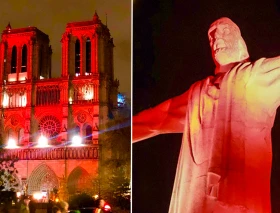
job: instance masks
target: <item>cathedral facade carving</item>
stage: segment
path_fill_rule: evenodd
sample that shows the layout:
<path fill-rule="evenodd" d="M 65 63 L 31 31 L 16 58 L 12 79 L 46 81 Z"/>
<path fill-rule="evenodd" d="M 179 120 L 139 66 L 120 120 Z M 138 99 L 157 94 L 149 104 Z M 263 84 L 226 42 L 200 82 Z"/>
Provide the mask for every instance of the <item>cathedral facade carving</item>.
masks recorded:
<path fill-rule="evenodd" d="M 11 157 L 20 159 L 16 164 L 18 171 L 19 188 L 23 188 L 26 183 L 28 194 L 43 190 L 49 193 L 55 188 L 59 188 L 66 184 L 68 188 L 68 196 L 89 186 L 86 182 L 94 178 L 98 170 L 99 154 L 100 150 L 99 143 L 98 126 L 107 122 L 110 111 L 117 107 L 117 98 L 119 82 L 114 78 L 113 57 L 114 44 L 108 28 L 101 21 L 96 12 L 90 21 L 68 23 L 61 39 L 62 51 L 61 74 L 60 78 L 52 78 L 51 61 L 52 50 L 48 35 L 44 33 L 35 27 L 13 29 L 10 23 L 2 33 L 0 48 L 0 86 L 1 94 L 0 99 L 1 107 L 0 124 L 2 144 L 6 147 L 5 151 L 0 157 L 4 158 Z M 78 147 L 71 144 L 73 136 L 80 136 L 82 140 L 82 145 Z M 38 142 L 43 135 L 47 142 L 44 147 L 40 147 Z M 14 146 L 10 147 L 12 141 Z"/>

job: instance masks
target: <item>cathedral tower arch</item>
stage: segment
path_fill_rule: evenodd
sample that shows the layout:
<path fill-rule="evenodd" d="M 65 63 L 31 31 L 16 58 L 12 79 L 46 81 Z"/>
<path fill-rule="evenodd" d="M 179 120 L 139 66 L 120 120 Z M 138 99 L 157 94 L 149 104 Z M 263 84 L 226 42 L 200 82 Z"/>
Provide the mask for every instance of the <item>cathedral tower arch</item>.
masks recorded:
<path fill-rule="evenodd" d="M 21 68 L 21 72 L 24 73 L 22 72 L 27 72 L 27 46 L 25 43 L 22 48 L 22 53 Z"/>
<path fill-rule="evenodd" d="M 86 75 L 88 75 L 92 72 L 91 69 L 92 58 L 91 57 L 91 41 L 89 37 L 87 37 L 86 40 L 86 61 L 85 59 L 86 65 Z"/>
<path fill-rule="evenodd" d="M 68 178 L 67 187 L 68 185 L 68 190 L 69 194 L 74 194 L 82 191 L 86 191 L 90 189 L 92 184 L 91 183 L 91 179 L 89 173 L 83 168 L 79 166 L 74 169 L 73 169 Z"/>
<path fill-rule="evenodd" d="M 10 72 L 11 74 L 16 73 L 17 67 L 17 47 L 14 45 L 12 48 L 11 63 L 11 70 Z"/>
<path fill-rule="evenodd" d="M 11 28 L 4 30 L 1 37 L 6 45 L 2 45 L 2 47 L 4 54 L 1 54 L 1 60 L 5 61 L 2 72 L 2 76 L 3 80 L 10 82 L 20 81 L 24 81 L 28 79 L 39 79 L 41 75 L 44 78 L 49 78 L 51 70 L 51 62 L 50 58 L 52 53 L 49 44 L 49 37 L 44 33 L 35 27 L 30 26 L 25 28 L 13 29 Z M 6 71 L 7 76 L 3 75 Z"/>
<path fill-rule="evenodd" d="M 75 42 L 75 75 L 78 76 L 80 75 L 81 61 L 81 47 L 80 40 L 77 38 Z"/>
<path fill-rule="evenodd" d="M 83 126 L 83 136 L 85 141 L 92 141 L 92 133 L 93 129 L 91 125 L 87 123 L 86 122 Z"/>
<path fill-rule="evenodd" d="M 34 192 L 43 190 L 50 191 L 54 188 L 59 188 L 59 181 L 55 173 L 49 166 L 44 163 L 43 163 L 33 170 L 29 178 L 28 179 L 28 194 L 33 194 Z"/>

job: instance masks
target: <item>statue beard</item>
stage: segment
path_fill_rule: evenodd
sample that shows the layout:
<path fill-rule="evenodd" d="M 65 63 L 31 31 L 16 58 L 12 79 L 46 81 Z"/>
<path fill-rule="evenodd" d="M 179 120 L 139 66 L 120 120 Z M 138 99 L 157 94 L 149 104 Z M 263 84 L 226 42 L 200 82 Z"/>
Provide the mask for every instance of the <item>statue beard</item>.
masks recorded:
<path fill-rule="evenodd" d="M 238 41 L 234 41 L 236 42 L 227 43 L 226 47 L 224 48 L 219 49 L 218 51 L 214 53 L 214 60 L 220 65 L 225 65 L 236 62 L 239 62 L 243 60 L 242 57 L 242 52 L 240 48 L 238 47 L 240 46 Z"/>

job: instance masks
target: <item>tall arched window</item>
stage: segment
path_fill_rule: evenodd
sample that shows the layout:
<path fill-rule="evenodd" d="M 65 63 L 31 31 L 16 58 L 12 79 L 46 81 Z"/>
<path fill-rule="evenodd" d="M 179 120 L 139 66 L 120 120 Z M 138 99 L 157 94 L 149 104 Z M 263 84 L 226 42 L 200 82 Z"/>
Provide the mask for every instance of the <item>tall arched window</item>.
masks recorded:
<path fill-rule="evenodd" d="M 76 74 L 80 74 L 80 43 L 79 39 L 77 39 L 75 45 L 75 72 Z"/>
<path fill-rule="evenodd" d="M 86 128 L 86 140 L 92 140 L 92 128 L 89 124 Z"/>
<path fill-rule="evenodd" d="M 13 46 L 12 51 L 11 67 L 11 73 L 16 73 L 17 63 L 17 50 L 16 46 Z"/>
<path fill-rule="evenodd" d="M 27 70 L 27 47 L 25 44 L 22 49 L 22 59 L 21 72 L 26 72 Z"/>
<path fill-rule="evenodd" d="M 43 46 L 40 47 L 39 60 L 39 68 L 40 66 L 39 71 L 39 76 L 43 76 L 43 65 L 44 67 L 43 60 L 44 60 L 43 57 Z"/>
<path fill-rule="evenodd" d="M 86 73 L 91 73 L 91 43 L 90 38 L 87 38 L 86 43 Z"/>
<path fill-rule="evenodd" d="M 23 144 L 24 140 L 24 130 L 22 127 L 19 131 L 18 136 L 18 142 L 20 145 Z"/>

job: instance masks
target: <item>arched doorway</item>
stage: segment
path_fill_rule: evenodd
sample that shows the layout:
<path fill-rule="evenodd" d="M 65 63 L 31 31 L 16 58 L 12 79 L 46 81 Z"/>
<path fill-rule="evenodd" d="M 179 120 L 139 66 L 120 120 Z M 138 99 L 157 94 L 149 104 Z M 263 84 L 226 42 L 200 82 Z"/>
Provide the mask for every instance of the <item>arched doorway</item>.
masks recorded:
<path fill-rule="evenodd" d="M 45 191 L 49 194 L 55 188 L 59 189 L 59 182 L 57 177 L 53 170 L 47 165 L 46 164 L 42 164 L 37 167 L 37 168 L 33 170 L 27 182 L 28 184 L 28 194 L 32 194 L 35 192 L 42 191 L 40 192 Z"/>
<path fill-rule="evenodd" d="M 68 182 L 67 183 L 69 195 L 72 195 L 78 193 L 89 191 L 92 187 L 91 179 L 89 174 L 86 170 L 79 166 L 78 166 L 71 172 L 68 178 Z"/>

